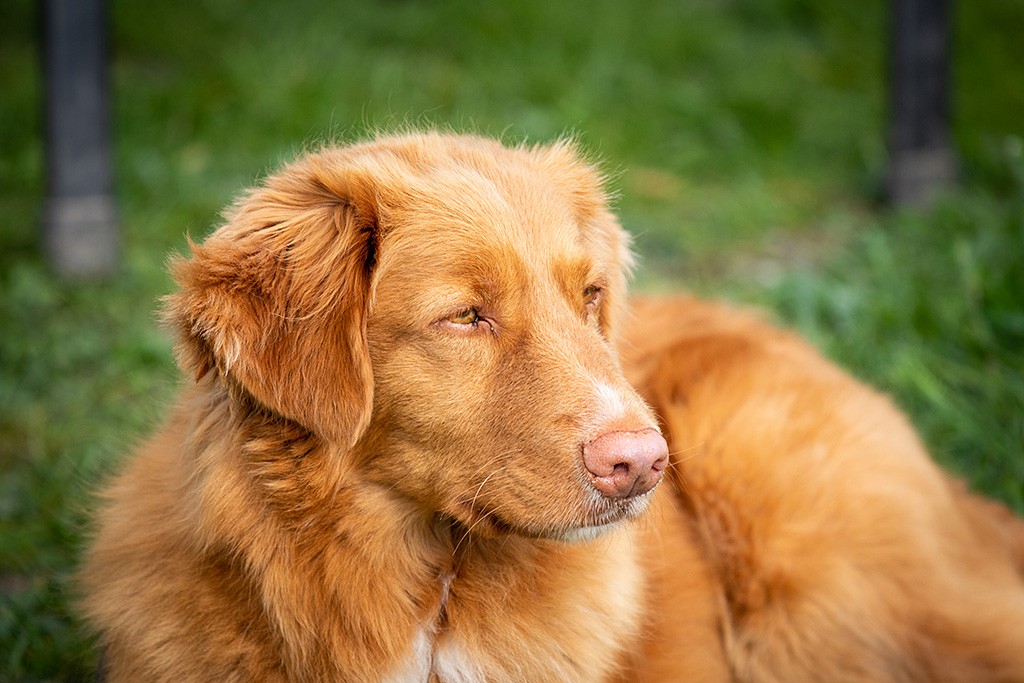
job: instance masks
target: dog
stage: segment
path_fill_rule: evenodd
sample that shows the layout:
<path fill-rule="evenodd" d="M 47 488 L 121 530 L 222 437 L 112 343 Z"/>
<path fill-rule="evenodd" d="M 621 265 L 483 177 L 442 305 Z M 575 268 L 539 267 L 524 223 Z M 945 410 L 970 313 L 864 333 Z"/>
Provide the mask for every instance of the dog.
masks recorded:
<path fill-rule="evenodd" d="M 685 297 L 628 300 L 629 239 L 608 206 L 601 175 L 569 142 L 518 148 L 474 136 L 425 132 L 387 136 L 303 155 L 237 200 L 219 229 L 171 266 L 178 288 L 164 304 L 187 385 L 163 428 L 136 451 L 106 489 L 80 575 L 84 612 L 99 636 L 108 681 L 997 681 L 1024 680 L 1024 525 L 1005 508 L 969 493 L 932 464 L 906 420 L 886 399 L 847 376 L 794 336 L 743 312 Z"/>

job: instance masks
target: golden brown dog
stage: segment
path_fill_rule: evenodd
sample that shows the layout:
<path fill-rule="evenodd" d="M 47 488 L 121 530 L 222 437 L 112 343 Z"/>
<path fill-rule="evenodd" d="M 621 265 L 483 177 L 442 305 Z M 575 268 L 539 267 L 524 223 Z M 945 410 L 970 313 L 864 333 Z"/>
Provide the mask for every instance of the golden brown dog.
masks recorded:
<path fill-rule="evenodd" d="M 304 156 L 240 199 L 219 230 L 172 267 L 180 289 L 166 302 L 182 366 L 193 379 L 163 430 L 137 452 L 110 488 L 83 571 L 86 610 L 100 634 L 110 681 L 811 681 L 1024 680 L 1024 593 L 1021 524 L 1000 507 L 959 490 L 931 463 L 897 410 L 791 337 L 747 316 L 689 299 L 642 301 L 625 310 L 626 237 L 607 207 L 598 174 L 567 145 L 512 149 L 475 137 L 424 134 L 392 137 Z M 624 377 L 615 343 L 627 359 Z"/>

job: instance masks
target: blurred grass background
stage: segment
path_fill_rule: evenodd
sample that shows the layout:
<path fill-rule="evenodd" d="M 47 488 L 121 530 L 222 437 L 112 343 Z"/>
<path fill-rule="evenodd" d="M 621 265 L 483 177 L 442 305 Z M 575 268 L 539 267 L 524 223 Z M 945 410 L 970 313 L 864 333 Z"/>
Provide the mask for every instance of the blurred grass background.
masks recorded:
<path fill-rule="evenodd" d="M 44 184 L 36 5 L 31 0 L 4 0 L 0 19 L 0 680 L 88 680 L 96 655 L 72 613 L 70 577 L 86 527 L 89 490 L 156 421 L 178 382 L 167 339 L 154 322 L 155 299 L 169 290 L 164 257 L 183 248 L 185 232 L 201 238 L 217 222 L 219 209 L 262 174 L 312 144 L 357 138 L 373 128 L 438 125 L 519 139 L 547 140 L 572 131 L 613 172 L 618 208 L 640 251 L 639 288 L 683 288 L 764 307 L 796 326 L 837 361 L 894 396 L 911 414 L 938 460 L 986 492 L 1024 511 L 1024 53 L 1020 46 L 1024 6 L 1019 0 L 976 0 L 956 2 L 953 86 L 956 137 L 964 184 L 928 211 L 893 212 L 879 203 L 885 167 L 886 5 L 882 0 L 679 0 L 485 3 L 476 0 L 284 3 L 267 0 L 111 2 L 112 71 L 118 195 L 124 232 L 123 267 L 115 278 L 103 283 L 69 284 L 54 280 L 40 257 L 37 238 Z"/>

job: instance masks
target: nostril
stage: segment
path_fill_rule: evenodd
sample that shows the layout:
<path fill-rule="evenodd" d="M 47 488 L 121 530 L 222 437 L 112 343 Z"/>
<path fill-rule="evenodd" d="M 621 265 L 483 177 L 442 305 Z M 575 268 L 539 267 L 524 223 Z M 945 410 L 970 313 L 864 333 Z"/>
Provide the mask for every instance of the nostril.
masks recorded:
<path fill-rule="evenodd" d="M 660 473 L 665 469 L 668 463 L 668 454 L 666 449 L 665 455 L 657 460 L 652 464 L 652 470 Z"/>

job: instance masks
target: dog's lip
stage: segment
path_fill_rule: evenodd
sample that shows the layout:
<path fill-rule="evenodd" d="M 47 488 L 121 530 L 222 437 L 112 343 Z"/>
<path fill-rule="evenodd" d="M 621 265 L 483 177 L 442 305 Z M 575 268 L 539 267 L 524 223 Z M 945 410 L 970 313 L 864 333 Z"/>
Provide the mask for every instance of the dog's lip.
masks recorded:
<path fill-rule="evenodd" d="M 602 526 L 637 517 L 646 511 L 657 485 L 650 490 L 639 495 L 623 501 L 613 499 L 601 498 L 604 509 L 584 521 L 584 526 Z"/>
<path fill-rule="evenodd" d="M 563 525 L 549 526 L 516 523 L 504 518 L 494 510 L 476 501 L 459 501 L 458 507 L 463 514 L 447 513 L 469 531 L 489 532 L 496 534 L 571 541 L 592 539 L 642 515 L 647 509 L 655 488 L 650 491 L 625 501 L 619 501 L 602 498 L 598 508 L 593 508 L 587 513 Z"/>

